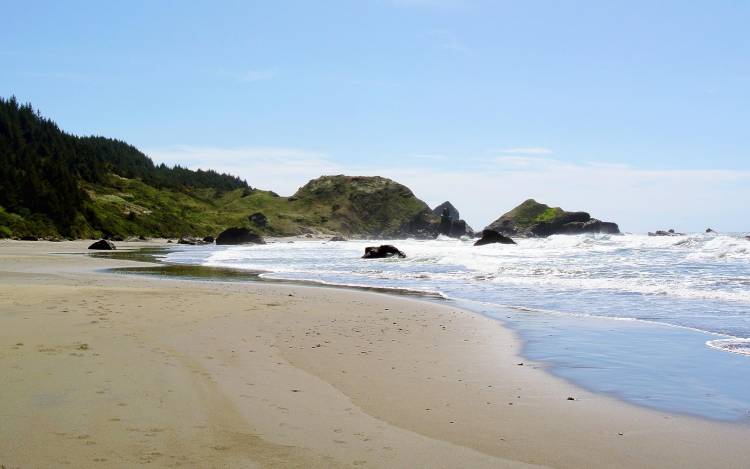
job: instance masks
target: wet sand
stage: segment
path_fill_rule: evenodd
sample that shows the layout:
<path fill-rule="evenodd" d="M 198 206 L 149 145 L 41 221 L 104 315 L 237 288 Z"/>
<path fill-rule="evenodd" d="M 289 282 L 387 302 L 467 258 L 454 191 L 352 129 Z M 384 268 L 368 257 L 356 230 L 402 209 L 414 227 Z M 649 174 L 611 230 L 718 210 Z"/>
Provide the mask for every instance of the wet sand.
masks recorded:
<path fill-rule="evenodd" d="M 156 467 L 630 467 L 745 467 L 750 457 L 750 426 L 714 422 L 642 409 L 605 396 L 591 394 L 552 376 L 517 355 L 520 345 L 513 334 L 496 321 L 453 307 L 410 298 L 366 292 L 260 282 L 207 282 L 104 273 L 100 269 L 142 265 L 135 262 L 83 256 L 88 242 L 1 242 L 0 247 L 0 370 L 4 379 L 0 393 L 0 463 L 6 467 L 132 467 L 143 463 Z M 153 246 L 159 243 L 119 243 L 123 246 Z"/>

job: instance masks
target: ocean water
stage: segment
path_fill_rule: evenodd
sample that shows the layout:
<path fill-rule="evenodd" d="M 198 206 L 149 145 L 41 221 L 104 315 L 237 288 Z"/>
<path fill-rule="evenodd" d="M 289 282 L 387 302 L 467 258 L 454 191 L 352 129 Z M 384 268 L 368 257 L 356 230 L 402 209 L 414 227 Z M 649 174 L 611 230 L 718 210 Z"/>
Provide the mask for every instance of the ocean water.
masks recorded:
<path fill-rule="evenodd" d="M 472 241 L 444 238 L 428 241 L 411 240 L 326 242 L 320 241 L 273 242 L 266 245 L 224 246 L 179 246 L 164 256 L 166 262 L 262 271 L 262 278 L 312 281 L 327 284 L 409 290 L 439 295 L 473 311 L 501 320 L 517 331 L 524 343 L 523 355 L 547 365 L 551 372 L 591 390 L 613 395 L 636 404 L 718 420 L 750 421 L 750 242 L 741 235 L 700 234 L 674 237 L 650 237 L 643 235 L 580 235 L 518 240 L 518 245 L 472 246 Z M 366 245 L 394 244 L 407 254 L 407 259 L 361 260 Z"/>

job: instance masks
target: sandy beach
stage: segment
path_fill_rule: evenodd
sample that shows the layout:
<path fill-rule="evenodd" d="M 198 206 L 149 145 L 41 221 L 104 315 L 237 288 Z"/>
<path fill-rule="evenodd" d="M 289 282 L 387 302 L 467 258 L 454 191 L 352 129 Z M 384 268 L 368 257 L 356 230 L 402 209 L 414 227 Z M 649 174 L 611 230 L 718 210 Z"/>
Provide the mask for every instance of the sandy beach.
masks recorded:
<path fill-rule="evenodd" d="M 89 242 L 1 242 L 0 249 L 0 463 L 4 468 L 69 467 L 303 467 L 367 467 L 742 468 L 750 461 L 750 427 L 646 410 L 606 396 L 592 394 L 548 374 L 541 366 L 519 357 L 520 341 L 499 322 L 443 304 L 370 292 L 265 283 L 207 282 L 106 273 L 102 269 L 140 264 L 83 255 Z M 156 246 L 152 243 L 120 243 L 121 247 Z"/>

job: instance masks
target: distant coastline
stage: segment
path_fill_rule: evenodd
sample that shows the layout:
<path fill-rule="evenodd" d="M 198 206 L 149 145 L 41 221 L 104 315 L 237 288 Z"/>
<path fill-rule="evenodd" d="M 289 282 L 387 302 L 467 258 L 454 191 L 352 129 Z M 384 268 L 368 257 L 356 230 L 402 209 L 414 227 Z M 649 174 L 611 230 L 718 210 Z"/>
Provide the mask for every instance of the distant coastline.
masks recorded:
<path fill-rule="evenodd" d="M 191 170 L 178 166 L 156 165 L 149 157 L 125 142 L 102 137 L 78 137 L 64 132 L 52 121 L 45 118 L 29 104 L 20 104 L 14 97 L 0 100 L 0 164 L 4 169 L 0 174 L 0 238 L 61 240 L 99 238 L 115 240 L 152 237 L 216 237 L 223 230 L 234 227 L 251 230 L 261 236 L 336 236 L 358 238 L 403 239 L 413 237 L 428 239 L 443 235 L 455 237 L 481 235 L 469 226 L 449 200 L 432 209 L 407 187 L 389 179 L 375 176 L 322 176 L 306 183 L 293 196 L 283 197 L 271 191 L 258 189 L 237 177 L 210 170 Z M 598 221 L 585 212 L 570 212 L 529 199 L 486 226 L 507 236 L 545 236 L 558 233 L 619 232 L 617 224 Z"/>

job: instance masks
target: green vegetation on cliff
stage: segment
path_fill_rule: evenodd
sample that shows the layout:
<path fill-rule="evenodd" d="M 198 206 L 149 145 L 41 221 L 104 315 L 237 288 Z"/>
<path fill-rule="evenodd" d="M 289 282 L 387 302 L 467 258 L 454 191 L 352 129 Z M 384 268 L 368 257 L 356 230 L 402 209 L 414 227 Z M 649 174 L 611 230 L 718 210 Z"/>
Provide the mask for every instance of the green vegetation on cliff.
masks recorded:
<path fill-rule="evenodd" d="M 118 225 L 117 214 L 105 213 L 90 195 L 91 188 L 109 186 L 114 178 L 136 179 L 153 188 L 169 194 L 188 193 L 198 190 L 225 192 L 239 189 L 250 190 L 246 183 L 238 178 L 213 171 L 194 171 L 183 168 L 158 165 L 134 147 L 123 142 L 103 137 L 79 137 L 61 131 L 54 122 L 43 117 L 29 105 L 21 105 L 14 98 L 0 99 L 0 231 L 0 236 L 46 235 L 80 237 L 111 233 L 110 229 Z M 158 224 L 166 225 L 170 220 L 159 220 Z"/>
<path fill-rule="evenodd" d="M 499 221 L 503 221 L 507 220 L 512 221 L 517 229 L 524 229 L 536 224 L 543 222 L 552 223 L 559 219 L 561 219 L 568 213 L 559 207 L 549 207 L 548 205 L 538 202 L 533 199 L 528 199 L 510 211 L 500 217 Z"/>
<path fill-rule="evenodd" d="M 0 98 L 0 238 L 27 235 L 43 237 L 158 236 L 170 237 L 215 235 L 229 226 L 249 227 L 263 235 L 292 235 L 313 233 L 384 237 L 397 236 L 434 236 L 439 219 L 430 213 L 429 208 L 405 186 L 381 177 L 324 176 L 309 182 L 292 197 L 280 197 L 271 192 L 253 189 L 237 177 L 210 171 L 194 171 L 176 166 L 155 165 L 151 159 L 129 144 L 102 137 L 77 137 L 61 131 L 54 122 L 44 118 L 29 105 L 19 105 L 14 98 L 6 100 Z M 250 215 L 262 212 L 267 222 L 259 225 L 250 220 Z"/>
<path fill-rule="evenodd" d="M 555 234 L 567 234 L 600 233 L 614 234 L 619 233 L 619 227 L 614 223 L 601 221 L 593 218 L 586 212 L 570 212 L 557 207 L 553 207 L 528 199 L 490 224 L 487 229 L 493 230 L 508 236 L 549 236 Z"/>
<path fill-rule="evenodd" d="M 380 237 L 396 237 L 412 235 L 423 236 L 435 236 L 439 218 L 432 213 L 427 204 L 415 197 L 411 190 L 405 186 L 383 177 L 357 177 L 337 175 L 320 177 L 309 182 L 297 191 L 291 199 L 295 209 L 316 218 L 315 224 L 325 230 L 349 235 L 368 234 Z"/>

